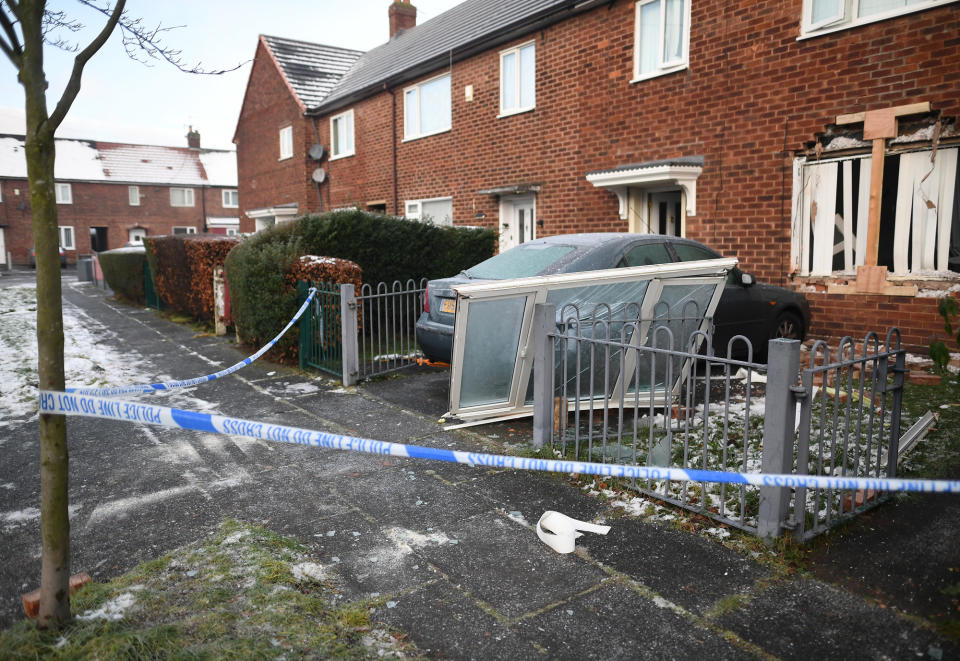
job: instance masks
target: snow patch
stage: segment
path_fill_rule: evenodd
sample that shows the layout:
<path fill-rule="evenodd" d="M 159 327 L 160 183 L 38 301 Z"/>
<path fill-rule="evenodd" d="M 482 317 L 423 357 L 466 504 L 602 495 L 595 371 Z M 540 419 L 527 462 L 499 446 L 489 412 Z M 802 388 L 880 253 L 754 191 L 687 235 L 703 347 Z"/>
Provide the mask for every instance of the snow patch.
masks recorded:
<path fill-rule="evenodd" d="M 77 616 L 78 620 L 88 620 L 101 619 L 111 621 L 116 621 L 121 619 L 125 616 L 125 612 L 133 606 L 136 602 L 136 597 L 130 592 L 125 592 L 106 603 L 98 609 L 93 611 L 87 611 Z"/>
<path fill-rule="evenodd" d="M 295 580 L 301 582 L 308 580 L 319 582 L 324 578 L 324 570 L 322 566 L 316 563 L 310 562 L 303 562 L 292 566 L 291 569 Z"/>

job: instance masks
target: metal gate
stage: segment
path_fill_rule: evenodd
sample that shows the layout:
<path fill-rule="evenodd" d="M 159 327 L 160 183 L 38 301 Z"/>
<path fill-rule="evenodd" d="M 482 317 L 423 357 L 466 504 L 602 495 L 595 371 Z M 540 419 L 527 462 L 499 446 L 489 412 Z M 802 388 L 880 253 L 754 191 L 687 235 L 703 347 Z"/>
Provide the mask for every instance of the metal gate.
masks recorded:
<path fill-rule="evenodd" d="M 298 305 L 302 305 L 307 298 L 309 286 L 316 286 L 317 292 L 310 308 L 303 316 L 299 324 L 299 361 L 301 369 L 309 367 L 340 377 L 343 372 L 343 353 L 340 285 L 336 283 L 316 283 L 312 285 L 302 282 L 298 282 Z"/>
<path fill-rule="evenodd" d="M 162 301 L 157 293 L 148 260 L 144 260 L 144 290 L 146 306 L 161 310 L 163 307 Z"/>

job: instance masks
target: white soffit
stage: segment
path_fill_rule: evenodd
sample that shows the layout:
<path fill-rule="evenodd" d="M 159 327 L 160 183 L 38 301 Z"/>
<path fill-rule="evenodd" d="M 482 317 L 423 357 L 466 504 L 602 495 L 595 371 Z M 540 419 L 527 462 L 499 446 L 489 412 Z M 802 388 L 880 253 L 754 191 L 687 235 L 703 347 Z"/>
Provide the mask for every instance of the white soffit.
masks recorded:
<path fill-rule="evenodd" d="M 627 166 L 613 170 L 588 173 L 585 178 L 595 186 L 606 188 L 617 195 L 619 203 L 619 215 L 621 219 L 627 219 L 627 191 L 630 186 L 643 187 L 661 186 L 666 184 L 679 186 L 685 193 L 687 216 L 696 216 L 696 182 L 702 171 L 702 165 L 694 165 L 665 163 L 656 165 L 648 165 L 640 164 L 634 167 Z"/>

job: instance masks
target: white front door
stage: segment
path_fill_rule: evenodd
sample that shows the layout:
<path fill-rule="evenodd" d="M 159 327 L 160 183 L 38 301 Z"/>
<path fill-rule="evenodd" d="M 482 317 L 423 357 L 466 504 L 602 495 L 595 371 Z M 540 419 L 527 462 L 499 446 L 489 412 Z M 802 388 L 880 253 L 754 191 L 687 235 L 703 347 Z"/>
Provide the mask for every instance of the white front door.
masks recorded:
<path fill-rule="evenodd" d="M 678 190 L 655 192 L 650 192 L 641 188 L 631 187 L 628 191 L 628 227 L 631 232 L 669 235 L 676 236 L 684 236 L 684 215 L 682 192 Z"/>
<path fill-rule="evenodd" d="M 128 243 L 136 245 L 143 245 L 143 240 L 146 235 L 146 230 L 141 228 L 137 228 L 129 230 L 128 235 Z"/>
<path fill-rule="evenodd" d="M 535 197 L 531 196 L 502 198 L 500 205 L 500 220 L 499 251 L 502 252 L 522 243 L 536 238 L 535 203 Z"/>

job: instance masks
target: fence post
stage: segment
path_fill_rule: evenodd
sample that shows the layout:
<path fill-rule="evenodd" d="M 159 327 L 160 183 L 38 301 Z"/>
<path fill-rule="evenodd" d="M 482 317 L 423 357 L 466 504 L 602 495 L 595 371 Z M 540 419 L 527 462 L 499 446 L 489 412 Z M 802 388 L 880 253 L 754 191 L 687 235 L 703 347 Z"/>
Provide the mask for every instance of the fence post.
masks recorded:
<path fill-rule="evenodd" d="M 792 388 L 796 385 L 799 365 L 800 342 L 796 340 L 776 339 L 768 342 L 768 361 L 762 456 L 762 473 L 793 473 L 793 450 L 795 431 L 795 398 Z M 786 522 L 791 492 L 789 487 L 761 487 L 758 518 L 758 535 L 769 543 L 780 535 Z"/>
<path fill-rule="evenodd" d="M 344 386 L 356 385 L 359 369 L 359 360 L 357 340 L 358 325 L 357 302 L 355 292 L 355 286 L 351 284 L 339 284 L 341 313 L 341 330 L 342 340 L 341 344 L 342 360 L 342 381 Z"/>
<path fill-rule="evenodd" d="M 539 449 L 550 440 L 554 424 L 553 418 L 554 408 L 554 390 L 553 383 L 555 367 L 554 362 L 554 343 L 549 334 L 556 330 L 556 306 L 551 304 L 536 304 L 534 308 L 533 322 L 533 337 L 534 359 L 532 375 L 534 386 L 533 446 Z"/>
<path fill-rule="evenodd" d="M 890 426 L 886 472 L 889 479 L 897 476 L 900 445 L 900 431 L 901 413 L 904 376 L 907 371 L 905 367 L 905 353 L 902 349 L 896 352 L 894 367 L 890 370 L 886 370 L 881 374 L 885 374 L 889 371 L 893 372 L 893 383 L 885 387 L 887 392 L 892 393 Z"/>

